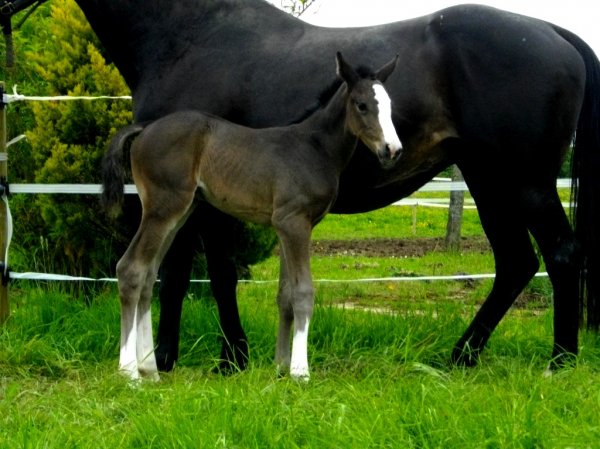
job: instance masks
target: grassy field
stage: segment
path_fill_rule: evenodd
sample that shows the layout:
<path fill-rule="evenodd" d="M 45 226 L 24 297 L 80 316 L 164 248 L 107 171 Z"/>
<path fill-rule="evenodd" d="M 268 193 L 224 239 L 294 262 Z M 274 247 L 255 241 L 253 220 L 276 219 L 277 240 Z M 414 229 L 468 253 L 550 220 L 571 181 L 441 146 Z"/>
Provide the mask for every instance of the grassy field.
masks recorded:
<path fill-rule="evenodd" d="M 309 353 L 312 375 L 308 385 L 277 377 L 273 363 L 276 323 L 275 284 L 241 284 L 239 289 L 240 309 L 252 350 L 249 370 L 226 377 L 212 373 L 219 351 L 219 330 L 215 307 L 210 300 L 193 298 L 185 302 L 180 363 L 173 373 L 163 375 L 160 382 L 132 386 L 116 372 L 118 356 L 119 308 L 114 286 L 102 286 L 85 301 L 66 293 L 63 285 L 15 284 L 11 292 L 12 317 L 0 330 L 0 448 L 479 448 L 596 448 L 600 439 L 600 339 L 583 332 L 578 365 L 547 378 L 542 376 L 552 344 L 552 312 L 547 307 L 549 289 L 545 280 L 540 278 L 529 288 L 529 296 L 540 298 L 512 309 L 492 337 L 478 367 L 470 369 L 451 367 L 447 363 L 453 343 L 460 337 L 490 285 L 489 281 L 439 282 L 318 283 L 315 315 L 311 329 Z M 491 255 L 434 252 L 420 258 L 321 256 L 313 258 L 314 278 L 350 279 L 398 274 L 451 274 L 457 272 L 493 272 Z M 322 238 L 340 238 L 346 228 L 358 229 L 360 220 L 373 220 L 379 228 L 379 215 L 329 218 L 321 225 Z M 272 258 L 252 268 L 256 279 L 276 279 L 277 261 Z M 355 238 L 365 238 L 367 226 Z"/>

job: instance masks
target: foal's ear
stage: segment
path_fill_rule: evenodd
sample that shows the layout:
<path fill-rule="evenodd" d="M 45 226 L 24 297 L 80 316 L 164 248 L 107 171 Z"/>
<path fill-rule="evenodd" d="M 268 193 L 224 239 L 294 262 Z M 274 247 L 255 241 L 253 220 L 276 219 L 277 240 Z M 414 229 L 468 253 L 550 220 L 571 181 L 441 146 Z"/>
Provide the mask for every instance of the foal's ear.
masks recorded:
<path fill-rule="evenodd" d="M 394 59 L 387 63 L 376 72 L 376 77 L 380 82 L 384 83 L 394 70 L 397 64 L 400 55 L 396 55 Z"/>
<path fill-rule="evenodd" d="M 340 52 L 337 52 L 336 56 L 337 70 L 337 75 L 351 87 L 355 85 L 359 81 L 360 77 L 356 71 L 347 63 Z"/>

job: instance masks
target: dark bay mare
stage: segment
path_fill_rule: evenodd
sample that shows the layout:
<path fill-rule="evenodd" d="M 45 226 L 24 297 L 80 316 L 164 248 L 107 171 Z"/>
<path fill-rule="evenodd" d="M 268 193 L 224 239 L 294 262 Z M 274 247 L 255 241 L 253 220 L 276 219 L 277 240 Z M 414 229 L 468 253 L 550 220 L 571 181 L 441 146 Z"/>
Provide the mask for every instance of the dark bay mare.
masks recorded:
<path fill-rule="evenodd" d="M 391 101 L 382 84 L 394 70 L 397 58 L 372 75 L 361 76 L 337 53 L 337 72 L 343 83 L 328 103 L 299 124 L 289 126 L 258 129 L 247 128 L 198 111 L 178 111 L 161 118 L 145 127 L 134 124 L 116 134 L 104 159 L 105 185 L 103 195 L 108 207 L 123 201 L 124 177 L 122 139 L 139 132 L 131 147 L 131 170 L 142 204 L 141 224 L 129 247 L 116 266 L 121 302 L 121 332 L 120 369 L 133 380 L 141 376 L 158 377 L 158 370 L 155 358 L 150 308 L 153 287 L 160 264 L 178 230 L 195 208 L 197 196 L 222 211 L 241 219 L 275 227 L 281 249 L 280 277 L 278 294 L 279 322 L 276 356 L 277 365 L 293 377 L 307 380 L 309 376 L 307 349 L 309 323 L 312 316 L 314 297 L 310 268 L 310 237 L 312 229 L 326 214 L 336 199 L 340 174 L 352 155 L 359 139 L 384 163 L 394 159 L 402 148 L 391 119 Z M 290 336 L 293 323 L 294 334 L 290 353 Z"/>
<path fill-rule="evenodd" d="M 546 22 L 483 6 L 455 6 L 415 19 L 366 28 L 332 29 L 307 25 L 261 0 L 183 0 L 171 2 L 76 0 L 133 92 L 135 122 L 151 121 L 177 110 L 192 109 L 206 111 L 237 123 L 257 128 L 291 123 L 309 109 L 332 80 L 331 62 L 322 55 L 341 50 L 348 59 L 371 68 L 381 66 L 391 54 L 399 54 L 402 65 L 385 84 L 394 105 L 393 121 L 405 151 L 393 168 L 384 170 L 373 155 L 360 144 L 341 177 L 338 195 L 330 213 L 355 213 L 376 209 L 411 194 L 449 164 L 458 164 L 474 198 L 495 258 L 496 277 L 490 293 L 450 355 L 454 363 L 475 364 L 491 333 L 540 266 L 531 238 L 535 239 L 554 289 L 554 340 L 551 359 L 559 366 L 578 351 L 578 328 L 586 317 L 588 327 L 597 330 L 600 324 L 600 232 L 600 122 L 600 63 L 590 47 L 573 33 Z M 161 312 L 156 353 L 159 369 L 171 369 L 177 359 L 181 305 L 188 287 L 194 252 L 188 242 L 200 231 L 205 247 L 208 269 L 225 339 L 221 359 L 244 366 L 247 355 L 246 336 L 240 323 L 235 294 L 237 277 L 232 257 L 231 219 L 211 207 L 201 204 L 179 231 L 161 267 Z M 573 141 L 576 214 L 573 230 L 561 205 L 554 183 L 560 166 Z"/>

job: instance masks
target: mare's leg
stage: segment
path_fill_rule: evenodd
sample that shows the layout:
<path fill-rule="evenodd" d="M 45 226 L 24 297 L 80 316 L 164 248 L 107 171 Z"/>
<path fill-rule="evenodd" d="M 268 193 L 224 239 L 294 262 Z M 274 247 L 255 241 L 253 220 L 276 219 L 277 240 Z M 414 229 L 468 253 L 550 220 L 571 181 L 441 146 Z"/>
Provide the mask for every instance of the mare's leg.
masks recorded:
<path fill-rule="evenodd" d="M 559 367 L 568 362 L 578 352 L 578 334 L 579 316 L 578 293 L 579 285 L 578 281 L 579 253 L 573 233 L 553 182 L 545 188 L 532 188 L 527 191 L 524 200 L 526 209 L 529 213 L 528 226 L 539 247 L 545 262 L 547 271 L 553 286 L 554 296 L 554 340 L 551 367 Z"/>
<path fill-rule="evenodd" d="M 279 302 L 280 314 L 286 321 L 280 329 L 280 336 L 286 339 L 286 326 L 289 326 L 289 302 L 293 312 L 294 331 L 289 369 L 292 377 L 303 380 L 309 380 L 308 358 L 307 353 L 309 324 L 312 316 L 314 301 L 314 292 L 310 270 L 310 255 L 309 250 L 312 225 L 304 214 L 298 215 L 286 215 L 283 219 L 274 218 L 273 223 L 281 242 L 282 262 L 285 266 L 285 277 L 290 286 L 284 285 L 284 289 L 289 289 L 290 301 L 285 298 L 284 302 Z M 286 359 L 277 361 L 287 363 L 287 357 L 282 347 L 285 341 L 277 342 L 277 356 Z"/>
<path fill-rule="evenodd" d="M 178 358 L 182 304 L 189 287 L 193 260 L 198 246 L 192 243 L 196 241 L 198 233 L 198 226 L 199 206 L 194 210 L 189 218 L 177 233 L 160 266 L 159 275 L 161 281 L 159 285 L 159 293 L 160 309 L 156 348 L 155 353 L 159 371 L 172 371 Z"/>
<path fill-rule="evenodd" d="M 200 230 L 204 245 L 208 272 L 211 282 L 211 289 L 217 304 L 223 337 L 219 369 L 223 372 L 227 372 L 245 369 L 248 359 L 248 345 L 246 335 L 241 324 L 237 302 L 236 291 L 238 279 L 235 261 L 235 230 L 237 226 L 237 220 L 208 205 L 202 211 L 202 220 Z"/>
<path fill-rule="evenodd" d="M 225 372 L 234 367 L 242 370 L 247 366 L 248 354 L 247 338 L 240 321 L 236 295 L 237 279 L 237 272 L 234 260 L 235 220 L 206 203 L 200 202 L 183 226 L 178 232 L 160 267 L 160 312 L 158 330 L 156 355 L 159 369 L 163 371 L 172 370 L 178 358 L 182 304 L 189 285 L 196 245 L 192 244 L 199 234 L 203 240 L 208 272 L 211 283 L 211 288 L 218 307 L 221 327 L 224 336 L 222 345 L 220 369 Z"/>
<path fill-rule="evenodd" d="M 524 211 L 514 203 L 520 198 L 514 191 L 509 191 L 505 188 L 499 189 L 494 184 L 494 176 L 490 173 L 486 174 L 487 178 L 483 177 L 484 167 L 479 171 L 461 167 L 465 179 L 476 202 L 482 225 L 493 250 L 496 268 L 496 276 L 490 293 L 466 331 L 454 347 L 451 358 L 454 363 L 471 366 L 476 364 L 479 356 L 494 329 L 532 277 L 537 271 L 539 264 L 531 243 L 524 219 Z"/>

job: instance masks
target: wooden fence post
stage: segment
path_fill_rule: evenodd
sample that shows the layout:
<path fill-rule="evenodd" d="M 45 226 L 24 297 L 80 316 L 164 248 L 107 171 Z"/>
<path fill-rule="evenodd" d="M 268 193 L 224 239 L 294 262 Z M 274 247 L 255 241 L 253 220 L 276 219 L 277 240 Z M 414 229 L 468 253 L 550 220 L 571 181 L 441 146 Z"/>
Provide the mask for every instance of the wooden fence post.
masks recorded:
<path fill-rule="evenodd" d="M 0 195 L 4 195 L 4 186 L 7 186 L 7 170 L 6 135 L 6 110 L 4 100 L 4 83 L 0 81 L 0 182 L 2 185 Z M 4 275 L 4 270 L 0 275 L 0 323 L 4 323 L 8 318 L 10 314 L 8 292 L 8 280 Z M 6 226 L 7 208 L 6 204 L 0 200 L 0 261 L 6 253 L 7 239 L 7 230 Z M 6 268 L 2 266 L 2 271 Z"/>
<path fill-rule="evenodd" d="M 464 195 L 464 191 L 450 191 L 450 200 L 448 212 L 447 231 L 446 229 L 445 245 L 447 250 L 452 251 L 457 251 L 460 249 L 461 237 L 461 230 L 463 217 Z M 452 181 L 463 181 L 464 179 L 460 170 L 456 165 L 453 165 Z"/>

